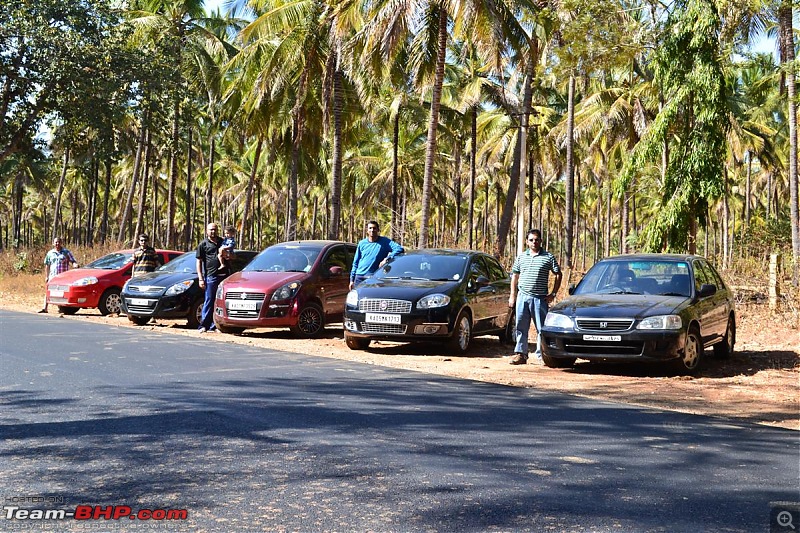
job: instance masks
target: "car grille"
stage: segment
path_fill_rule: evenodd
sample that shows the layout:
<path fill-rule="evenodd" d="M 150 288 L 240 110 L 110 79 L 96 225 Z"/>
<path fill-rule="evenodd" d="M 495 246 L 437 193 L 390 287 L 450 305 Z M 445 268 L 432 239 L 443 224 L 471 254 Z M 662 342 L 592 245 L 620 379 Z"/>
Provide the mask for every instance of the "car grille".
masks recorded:
<path fill-rule="evenodd" d="M 394 335 L 404 335 L 407 329 L 407 325 L 403 324 L 395 325 L 397 324 L 382 324 L 362 323 L 362 332 L 367 333 Z"/>
<path fill-rule="evenodd" d="M 632 341 L 627 341 L 623 340 L 621 343 L 615 342 L 614 343 L 606 342 L 589 341 L 576 339 L 565 340 L 565 350 L 571 354 L 580 356 L 580 354 L 605 355 L 613 356 L 614 355 L 637 356 L 642 355 L 644 348 L 644 342 Z"/>
<path fill-rule="evenodd" d="M 359 312 L 366 312 L 391 313 L 408 313 L 411 311 L 412 301 L 389 299 L 376 299 L 364 298 L 359 301 Z"/>
<path fill-rule="evenodd" d="M 250 301 L 254 300 L 259 301 L 263 301 L 266 295 L 265 293 L 255 292 L 234 291 L 230 291 L 226 293 L 226 300 L 245 300 Z"/>
<path fill-rule="evenodd" d="M 142 294 L 147 293 L 159 293 L 164 290 L 164 287 L 156 286 L 146 286 L 128 285 L 125 292 L 132 293 Z"/>
<path fill-rule="evenodd" d="M 48 287 L 50 291 L 54 290 L 58 290 L 65 291 L 69 290 L 70 286 L 68 285 L 51 285 Z"/>
<path fill-rule="evenodd" d="M 633 323 L 633 319 L 584 319 L 578 318 L 576 321 L 578 328 L 582 330 L 605 331 L 625 331 L 630 329 Z"/>
<path fill-rule="evenodd" d="M 133 314 L 142 315 L 148 315 L 152 314 L 155 310 L 156 305 L 158 300 L 154 299 L 146 300 L 146 303 L 143 305 L 134 305 L 131 300 L 126 298 L 126 306 L 129 312 Z"/>
<path fill-rule="evenodd" d="M 237 309 L 231 309 L 227 302 L 235 302 L 248 301 L 263 302 L 267 294 L 260 292 L 236 291 L 231 291 L 226 293 L 226 307 L 228 316 L 234 318 L 255 319 L 259 317 L 261 305 L 256 304 L 256 309 L 251 310 Z"/>

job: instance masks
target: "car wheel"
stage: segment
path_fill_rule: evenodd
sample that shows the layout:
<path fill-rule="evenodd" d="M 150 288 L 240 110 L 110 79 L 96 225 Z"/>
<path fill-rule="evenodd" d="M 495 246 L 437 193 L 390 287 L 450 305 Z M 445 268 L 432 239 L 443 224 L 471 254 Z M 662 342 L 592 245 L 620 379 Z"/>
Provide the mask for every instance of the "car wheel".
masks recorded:
<path fill-rule="evenodd" d="M 576 358 L 553 358 L 542 353 L 542 358 L 544 365 L 550 368 L 571 368 L 575 365 Z"/>
<path fill-rule="evenodd" d="M 691 374 L 697 371 L 700 367 L 702 360 L 703 350 L 703 346 L 700 333 L 697 327 L 692 327 L 687 333 L 683 355 L 677 360 L 677 367 L 678 371 L 684 374 Z"/>
<path fill-rule="evenodd" d="M 139 316 L 128 314 L 127 317 L 129 321 L 136 325 L 140 326 L 144 326 L 150 321 L 151 317 L 145 316 Z"/>
<path fill-rule="evenodd" d="M 120 288 L 108 288 L 102 295 L 99 301 L 98 307 L 102 315 L 117 314 L 121 313 L 121 303 Z"/>
<path fill-rule="evenodd" d="M 516 312 L 512 309 L 509 310 L 509 314 L 505 328 L 499 333 L 499 339 L 501 344 L 508 345 L 515 344 L 516 340 L 515 336 L 516 322 Z"/>
<path fill-rule="evenodd" d="M 198 328 L 202 320 L 202 311 L 204 302 L 204 298 L 199 298 L 190 305 L 188 314 L 187 315 L 187 324 L 190 328 L 194 329 Z"/>
<path fill-rule="evenodd" d="M 79 309 L 78 307 L 77 307 L 58 306 L 58 309 L 59 313 L 66 315 L 73 315 L 77 313 Z"/>
<path fill-rule="evenodd" d="M 368 348 L 370 344 L 370 339 L 364 338 L 355 337 L 345 334 L 345 341 L 347 346 L 352 350 L 364 350 Z"/>
<path fill-rule="evenodd" d="M 449 342 L 449 348 L 453 351 L 460 354 L 466 353 L 470 345 L 472 332 L 470 317 L 468 313 L 462 311 L 459 315 L 456 321 L 453 333 Z"/>
<path fill-rule="evenodd" d="M 225 326 L 219 324 L 215 322 L 216 329 L 221 333 L 230 334 L 239 334 L 241 333 L 246 329 L 241 327 Z"/>
<path fill-rule="evenodd" d="M 321 307 L 314 303 L 307 303 L 298 313 L 297 324 L 291 328 L 292 332 L 296 335 L 305 338 L 312 338 L 320 335 L 324 328 L 324 315 Z"/>
<path fill-rule="evenodd" d="M 713 346 L 714 352 L 714 356 L 718 358 L 725 359 L 729 358 L 734 352 L 736 329 L 735 321 L 732 315 L 728 321 L 725 336 L 722 342 L 717 343 Z"/>

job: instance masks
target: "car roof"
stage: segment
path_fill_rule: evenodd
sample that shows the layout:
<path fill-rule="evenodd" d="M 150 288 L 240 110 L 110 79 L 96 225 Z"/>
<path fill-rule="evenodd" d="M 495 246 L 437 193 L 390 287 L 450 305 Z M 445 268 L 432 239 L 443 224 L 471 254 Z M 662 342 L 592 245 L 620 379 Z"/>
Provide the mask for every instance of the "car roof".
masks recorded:
<path fill-rule="evenodd" d="M 320 247 L 320 248 L 331 245 L 340 244 L 350 244 L 354 246 L 356 244 L 341 241 L 331 240 L 296 240 L 292 241 L 285 241 L 268 246 L 267 248 L 280 247 Z"/>
<path fill-rule="evenodd" d="M 463 249 L 435 248 L 424 248 L 420 249 L 406 249 L 406 254 L 417 254 L 440 255 L 447 255 L 451 256 L 456 255 L 488 255 L 483 252 Z"/>
<path fill-rule="evenodd" d="M 689 261 L 701 259 L 705 259 L 704 257 L 693 254 L 679 254 L 657 253 L 638 253 L 634 254 L 625 254 L 612 256 L 602 259 L 602 261 L 665 261 L 674 262 Z"/>

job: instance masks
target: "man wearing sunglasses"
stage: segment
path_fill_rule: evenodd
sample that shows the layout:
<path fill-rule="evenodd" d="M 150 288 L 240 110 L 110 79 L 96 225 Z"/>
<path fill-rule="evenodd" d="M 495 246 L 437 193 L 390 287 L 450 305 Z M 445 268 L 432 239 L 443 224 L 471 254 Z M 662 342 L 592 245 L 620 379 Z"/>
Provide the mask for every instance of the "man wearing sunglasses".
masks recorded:
<path fill-rule="evenodd" d="M 509 364 L 516 365 L 527 363 L 529 351 L 528 344 L 528 336 L 532 316 L 537 330 L 537 346 L 533 355 L 536 363 L 541 365 L 541 329 L 550 305 L 559 290 L 562 278 L 561 270 L 554 256 L 542 248 L 541 232 L 537 229 L 528 231 L 527 240 L 528 249 L 517 256 L 512 267 L 511 292 L 508 306 L 516 309 L 515 351 Z M 553 291 L 549 291 L 549 275 L 551 271 L 554 275 Z"/>

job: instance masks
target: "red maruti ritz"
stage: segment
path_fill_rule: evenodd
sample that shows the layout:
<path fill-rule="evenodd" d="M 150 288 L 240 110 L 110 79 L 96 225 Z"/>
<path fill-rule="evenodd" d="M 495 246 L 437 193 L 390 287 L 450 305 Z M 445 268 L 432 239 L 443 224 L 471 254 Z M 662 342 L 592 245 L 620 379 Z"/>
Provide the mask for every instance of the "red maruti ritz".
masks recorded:
<path fill-rule="evenodd" d="M 326 323 L 341 322 L 346 296 L 349 290 L 349 275 L 355 253 L 355 245 L 337 241 L 320 241 L 286 242 L 269 247 L 256 256 L 242 271 L 234 274 L 223 281 L 217 291 L 214 309 L 214 320 L 219 331 L 223 333 L 239 333 L 248 328 L 277 327 L 289 327 L 296 336 L 310 338 L 322 333 Z"/>
<path fill-rule="evenodd" d="M 126 281 L 131 278 L 133 249 L 112 252 L 84 266 L 56 275 L 47 282 L 47 303 L 57 305 L 60 313 L 67 314 L 75 314 L 80 308 L 98 308 L 103 316 L 121 312 L 120 292 Z M 156 249 L 164 264 L 183 253 L 179 251 Z"/>

